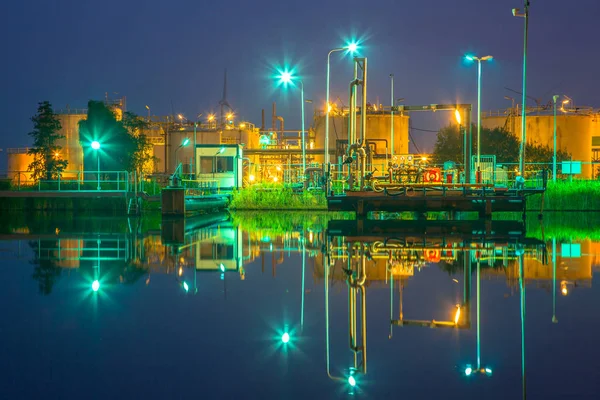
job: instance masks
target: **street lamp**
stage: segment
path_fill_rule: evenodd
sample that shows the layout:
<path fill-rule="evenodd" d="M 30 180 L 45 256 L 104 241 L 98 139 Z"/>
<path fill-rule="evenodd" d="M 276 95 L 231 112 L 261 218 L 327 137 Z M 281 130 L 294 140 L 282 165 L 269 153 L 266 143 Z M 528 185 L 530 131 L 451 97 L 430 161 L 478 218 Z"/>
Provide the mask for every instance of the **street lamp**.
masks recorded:
<path fill-rule="evenodd" d="M 101 190 L 100 183 L 100 170 L 99 151 L 100 147 L 101 147 L 99 142 L 95 140 L 91 142 L 91 148 L 96 152 L 97 158 L 97 191 Z"/>
<path fill-rule="evenodd" d="M 305 134 L 304 95 L 304 88 L 302 79 L 297 81 L 300 83 L 301 93 L 301 136 L 302 158 L 302 163 L 303 167 L 302 172 L 303 182 L 305 178 L 306 168 L 306 157 Z M 280 74 L 278 77 L 281 83 L 285 85 L 289 84 L 293 84 L 294 77 L 293 77 L 291 71 L 285 70 L 280 72 Z"/>
<path fill-rule="evenodd" d="M 523 177 L 524 175 L 525 152 L 526 148 L 526 67 L 528 39 L 528 27 L 529 5 L 529 0 L 524 0 L 524 11 L 522 14 L 518 8 L 513 8 L 512 11 L 513 16 L 518 17 L 524 17 L 524 35 L 523 58 L 522 90 L 522 133 L 520 149 L 520 171 Z"/>
<path fill-rule="evenodd" d="M 326 84 L 326 112 L 325 127 L 324 160 L 324 166 L 329 163 L 329 114 L 331 109 L 329 100 L 330 94 L 330 57 L 332 53 L 342 51 L 346 51 L 353 54 L 357 51 L 358 47 L 358 42 L 350 42 L 347 46 L 333 49 L 328 52 L 327 61 Z"/>
<path fill-rule="evenodd" d="M 557 114 L 556 105 L 559 95 L 553 95 L 553 182 L 556 182 L 557 164 L 557 137 L 556 139 L 557 131 Z"/>
<path fill-rule="evenodd" d="M 151 110 L 149 106 L 147 105 L 145 105 L 145 107 L 148 111 L 148 122 L 150 121 L 151 115 Z"/>
<path fill-rule="evenodd" d="M 481 119 L 481 61 L 489 61 L 494 58 L 490 55 L 482 57 L 478 57 L 470 55 L 468 55 L 464 58 L 469 61 L 478 61 L 478 67 L 477 100 L 477 137 L 477 171 L 481 170 L 480 169 L 480 152 L 481 148 L 480 143 Z"/>

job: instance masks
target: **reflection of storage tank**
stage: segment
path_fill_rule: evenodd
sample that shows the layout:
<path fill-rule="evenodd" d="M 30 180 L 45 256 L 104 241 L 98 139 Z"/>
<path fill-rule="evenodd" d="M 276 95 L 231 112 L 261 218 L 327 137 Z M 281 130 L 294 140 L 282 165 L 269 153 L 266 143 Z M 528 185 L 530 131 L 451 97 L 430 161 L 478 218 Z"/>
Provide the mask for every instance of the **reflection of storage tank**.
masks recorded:
<path fill-rule="evenodd" d="M 569 114 L 558 114 L 557 119 L 557 148 L 565 151 L 571 154 L 573 160 L 588 163 L 582 165 L 582 178 L 592 178 L 592 169 L 590 163 L 592 159 L 592 137 L 600 137 L 600 126 L 595 115 Z M 553 148 L 553 142 L 554 122 L 553 115 L 527 115 L 527 144 L 536 143 Z M 519 138 L 521 137 L 521 116 L 482 116 L 482 126 L 486 128 L 493 128 L 504 127 L 513 133 Z"/>
<path fill-rule="evenodd" d="M 385 155 L 386 140 L 388 149 L 388 154 L 392 152 L 390 140 L 391 128 L 391 114 L 387 112 L 373 112 L 367 114 L 367 127 L 366 140 L 374 140 L 377 144 L 377 154 Z M 394 115 L 394 154 L 409 154 L 409 117 L 405 115 Z M 348 115 L 332 115 L 329 124 L 329 147 L 332 154 L 335 150 L 337 140 L 347 140 L 348 136 Z M 325 136 L 325 115 L 317 115 L 314 122 L 316 139 L 315 148 L 323 149 Z M 360 138 L 361 132 L 361 114 L 357 115 L 357 138 Z M 330 158 L 332 162 L 336 162 L 334 158 Z"/>

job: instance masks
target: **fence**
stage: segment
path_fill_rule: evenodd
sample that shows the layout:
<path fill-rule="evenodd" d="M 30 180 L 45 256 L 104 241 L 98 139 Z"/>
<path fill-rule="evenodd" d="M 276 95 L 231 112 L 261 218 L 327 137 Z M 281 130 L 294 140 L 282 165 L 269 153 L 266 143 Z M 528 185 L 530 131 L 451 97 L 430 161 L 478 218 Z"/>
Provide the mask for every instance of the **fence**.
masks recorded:
<path fill-rule="evenodd" d="M 31 179 L 31 173 L 27 171 L 9 171 L 6 173 L 0 173 L 0 176 L 4 176 L 4 181 L 11 183 L 7 189 L 19 191 L 119 191 L 126 192 L 130 190 L 130 174 L 126 171 L 99 171 L 101 173 L 84 171 L 63 171 L 62 175 L 70 176 L 67 179 L 60 176 L 56 179 L 41 179 L 35 180 Z"/>

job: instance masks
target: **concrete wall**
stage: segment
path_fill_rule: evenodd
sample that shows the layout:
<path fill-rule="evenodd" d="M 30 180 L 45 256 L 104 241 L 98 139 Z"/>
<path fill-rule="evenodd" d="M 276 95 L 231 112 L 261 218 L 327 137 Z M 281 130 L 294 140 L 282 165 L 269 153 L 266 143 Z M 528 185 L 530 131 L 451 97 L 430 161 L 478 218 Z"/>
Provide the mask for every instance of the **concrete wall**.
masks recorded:
<path fill-rule="evenodd" d="M 592 159 L 592 137 L 600 137 L 600 124 L 596 115 L 558 114 L 557 119 L 557 148 L 572 154 L 573 160 L 589 163 L 582 165 L 582 178 L 592 178 L 592 169 L 590 163 Z M 554 120 L 552 115 L 544 115 L 540 116 L 527 116 L 527 144 L 536 143 L 553 147 L 553 134 Z M 482 126 L 488 128 L 505 127 L 519 138 L 521 137 L 521 117 L 497 116 L 499 117 L 482 117 Z"/>

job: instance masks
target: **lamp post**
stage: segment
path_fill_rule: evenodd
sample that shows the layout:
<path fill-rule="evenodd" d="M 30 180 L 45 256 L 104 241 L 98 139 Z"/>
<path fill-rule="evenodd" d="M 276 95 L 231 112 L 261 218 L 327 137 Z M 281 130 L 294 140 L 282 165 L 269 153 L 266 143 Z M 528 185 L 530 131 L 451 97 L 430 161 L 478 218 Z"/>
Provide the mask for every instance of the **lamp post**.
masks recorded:
<path fill-rule="evenodd" d="M 553 98 L 553 182 L 556 182 L 557 164 L 557 137 L 556 139 L 557 133 L 557 111 L 556 106 L 559 95 L 554 95 Z"/>
<path fill-rule="evenodd" d="M 345 50 L 353 54 L 357 51 L 358 47 L 358 43 L 352 42 L 345 47 L 337 48 L 333 49 L 328 52 L 327 60 L 326 83 L 326 106 L 325 110 L 326 114 L 325 125 L 325 131 L 324 154 L 324 166 L 329 163 L 329 122 L 330 104 L 329 100 L 330 96 L 330 57 L 332 53 Z"/>
<path fill-rule="evenodd" d="M 391 144 L 391 157 L 393 160 L 394 152 L 394 105 L 395 107 L 394 100 L 394 74 L 390 74 L 391 82 L 391 95 L 390 99 L 391 103 L 390 102 L 391 108 L 391 120 L 390 124 L 391 126 L 390 130 Z M 387 155 L 387 150 L 386 153 Z"/>
<path fill-rule="evenodd" d="M 306 170 L 306 157 L 305 134 L 305 128 L 304 105 L 304 90 L 303 81 L 299 80 L 300 87 L 301 91 L 301 136 L 302 158 L 302 162 L 303 168 L 302 172 L 303 180 L 304 182 Z M 283 70 L 278 77 L 281 83 L 285 85 L 289 84 L 293 84 L 294 76 L 293 78 L 292 73 L 287 70 Z"/>
<path fill-rule="evenodd" d="M 177 165 L 176 166 L 175 173 L 176 173 L 178 169 L 180 164 L 178 159 L 177 157 L 177 153 L 179 149 L 188 145 L 190 141 L 189 138 L 186 137 L 182 142 L 177 148 L 175 151 L 175 160 Z"/>
<path fill-rule="evenodd" d="M 490 55 L 482 57 L 478 57 L 470 55 L 464 57 L 469 61 L 478 61 L 478 66 L 477 97 L 477 163 L 476 167 L 478 172 L 480 169 L 480 152 L 481 148 L 480 143 L 481 119 L 481 61 L 488 61 L 494 59 Z"/>
<path fill-rule="evenodd" d="M 91 142 L 91 148 L 96 152 L 97 158 L 97 191 L 101 190 L 100 183 L 100 164 L 99 157 L 100 143 L 95 140 Z"/>
<path fill-rule="evenodd" d="M 522 17 L 525 19 L 524 24 L 524 35 L 523 58 L 522 88 L 522 116 L 521 120 L 522 124 L 522 133 L 520 149 L 520 171 L 523 177 L 524 169 L 526 145 L 526 67 L 528 39 L 528 24 L 529 4 L 529 0 L 524 0 L 524 12 L 520 14 L 520 10 L 516 8 L 512 9 L 512 14 L 516 17 Z"/>

